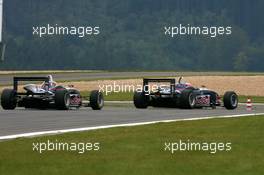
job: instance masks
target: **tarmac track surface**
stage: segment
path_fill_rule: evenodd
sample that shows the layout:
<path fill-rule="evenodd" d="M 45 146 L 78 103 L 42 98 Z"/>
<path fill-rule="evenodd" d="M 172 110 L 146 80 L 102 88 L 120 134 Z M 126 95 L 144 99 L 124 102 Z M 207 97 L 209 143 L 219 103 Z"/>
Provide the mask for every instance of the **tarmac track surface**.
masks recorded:
<path fill-rule="evenodd" d="M 0 136 L 4 136 L 34 132 L 51 131 L 53 130 L 70 129 L 86 127 L 90 127 L 107 125 L 126 124 L 130 123 L 147 122 L 163 120 L 168 120 L 183 119 L 201 117 L 206 117 L 230 115 L 235 115 L 255 113 L 264 113 L 264 105 L 259 105 L 255 107 L 253 111 L 246 111 L 245 105 L 241 105 L 238 109 L 231 111 L 223 108 L 219 108 L 214 110 L 210 109 L 203 109 L 185 110 L 170 108 L 159 108 L 137 109 L 133 107 L 106 107 L 100 111 L 94 111 L 89 108 L 83 108 L 79 110 L 60 111 L 54 110 L 35 110 L 19 108 L 15 110 L 11 111 L 5 111 L 0 108 Z"/>

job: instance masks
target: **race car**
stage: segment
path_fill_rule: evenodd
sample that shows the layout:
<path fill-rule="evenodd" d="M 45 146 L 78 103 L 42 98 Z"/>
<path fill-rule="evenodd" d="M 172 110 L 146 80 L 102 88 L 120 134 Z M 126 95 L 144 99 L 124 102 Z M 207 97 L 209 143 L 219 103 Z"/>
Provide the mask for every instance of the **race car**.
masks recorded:
<path fill-rule="evenodd" d="M 95 110 L 101 110 L 104 105 L 104 101 L 103 94 L 97 90 L 92 91 L 90 95 L 89 103 L 85 105 L 84 100 L 81 95 L 79 91 L 72 86 L 65 87 L 57 84 L 53 79 L 51 75 L 46 76 L 48 77 L 14 77 L 13 83 L 13 89 L 3 89 L 1 96 L 1 105 L 4 110 L 13 110 L 17 107 L 33 108 L 40 109 L 54 109 L 63 110 L 74 109 L 78 109 L 83 106 L 88 106 Z M 24 91 L 19 93 L 18 89 L 18 85 L 20 81 L 29 82 L 36 82 L 40 81 L 44 82 L 40 85 L 36 84 L 28 84 L 23 87 Z"/>
<path fill-rule="evenodd" d="M 185 109 L 201 108 L 206 107 L 210 107 L 214 109 L 218 106 L 222 106 L 229 110 L 235 110 L 238 106 L 238 96 L 234 91 L 229 91 L 225 93 L 222 100 L 218 93 L 215 92 L 204 87 L 198 88 L 193 87 L 190 83 L 185 83 L 181 76 L 178 81 L 174 79 L 143 79 L 143 86 L 142 91 L 134 93 L 134 104 L 136 108 L 147 108 L 148 106 L 159 107 L 173 107 Z M 162 85 L 159 83 L 163 83 Z"/>

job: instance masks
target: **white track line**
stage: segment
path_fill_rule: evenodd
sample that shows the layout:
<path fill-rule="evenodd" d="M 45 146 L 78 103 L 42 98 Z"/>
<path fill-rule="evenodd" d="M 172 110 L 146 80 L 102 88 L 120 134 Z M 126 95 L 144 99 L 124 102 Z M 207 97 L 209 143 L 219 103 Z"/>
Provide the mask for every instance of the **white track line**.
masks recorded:
<path fill-rule="evenodd" d="M 182 119 L 168 120 L 164 120 L 147 122 L 133 123 L 123 124 L 109 125 L 101 126 L 89 127 L 81 128 L 67 129 L 59 130 L 47 131 L 35 132 L 19 134 L 14 135 L 0 136 L 0 140 L 7 140 L 19 138 L 23 138 L 41 136 L 48 135 L 61 134 L 65 133 L 74 132 L 88 131 L 102 129 L 112 128 L 121 127 L 127 127 L 136 126 L 153 124 L 162 123 L 176 122 L 183 121 L 188 121 L 203 120 L 207 119 L 224 118 L 233 118 L 251 116 L 264 115 L 264 113 L 257 113 L 253 114 L 249 114 L 231 115 L 222 116 L 206 117 L 192 118 Z"/>
<path fill-rule="evenodd" d="M 264 103 L 252 103 L 253 106 L 264 106 Z M 239 105 L 244 105 L 245 107 L 247 103 L 239 103 Z"/>

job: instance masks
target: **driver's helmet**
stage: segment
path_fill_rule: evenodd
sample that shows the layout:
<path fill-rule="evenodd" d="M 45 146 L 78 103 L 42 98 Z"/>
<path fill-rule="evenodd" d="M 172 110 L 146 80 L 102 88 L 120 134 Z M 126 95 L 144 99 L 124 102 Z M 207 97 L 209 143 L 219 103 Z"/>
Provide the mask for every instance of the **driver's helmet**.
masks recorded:
<path fill-rule="evenodd" d="M 54 81 L 53 80 L 53 79 L 52 75 L 48 75 L 47 78 L 48 78 L 48 82 L 43 82 L 41 86 L 43 89 L 48 90 L 55 88 L 57 85 L 58 84 Z"/>
<path fill-rule="evenodd" d="M 50 75 L 46 76 L 48 77 L 49 82 L 53 81 L 53 79 L 52 75 Z"/>
<path fill-rule="evenodd" d="M 194 86 L 190 83 L 185 83 L 186 87 L 192 87 Z"/>
<path fill-rule="evenodd" d="M 183 77 L 180 77 L 178 83 L 176 85 L 176 89 L 185 89 L 191 87 L 193 87 L 191 83 L 188 83 L 183 80 Z"/>

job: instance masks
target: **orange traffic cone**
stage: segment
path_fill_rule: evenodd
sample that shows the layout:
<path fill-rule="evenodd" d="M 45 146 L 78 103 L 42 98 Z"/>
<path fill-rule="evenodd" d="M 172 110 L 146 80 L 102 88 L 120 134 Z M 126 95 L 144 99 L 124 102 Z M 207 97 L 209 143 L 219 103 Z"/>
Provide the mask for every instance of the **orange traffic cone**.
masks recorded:
<path fill-rule="evenodd" d="M 248 96 L 246 107 L 247 111 L 252 111 L 253 107 L 251 98 L 249 97 Z"/>

